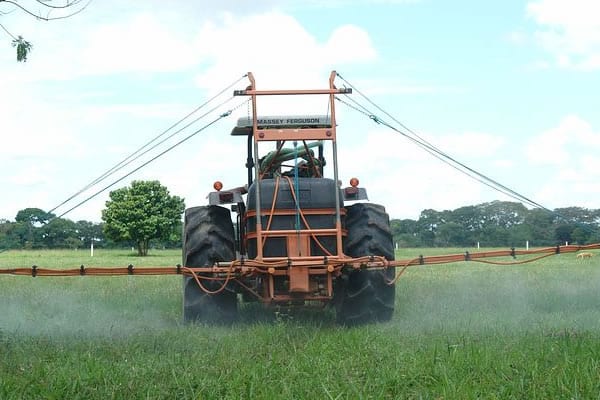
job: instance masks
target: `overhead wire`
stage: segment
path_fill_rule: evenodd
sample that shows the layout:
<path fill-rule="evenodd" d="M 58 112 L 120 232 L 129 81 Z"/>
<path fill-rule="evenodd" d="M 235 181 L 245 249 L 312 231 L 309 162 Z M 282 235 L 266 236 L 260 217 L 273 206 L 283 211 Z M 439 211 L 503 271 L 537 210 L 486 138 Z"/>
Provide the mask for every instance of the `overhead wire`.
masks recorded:
<path fill-rule="evenodd" d="M 116 164 L 91 181 L 82 188 L 53 208 L 47 212 L 52 213 L 73 199 L 127 166 L 171 138 L 225 104 L 232 99 L 226 100 L 190 122 L 147 150 L 143 151 L 145 149 L 190 117 L 214 101 L 240 82 L 248 75 L 245 74 L 225 87 L 186 115 L 167 128 Z"/>
<path fill-rule="evenodd" d="M 552 212 L 552 210 L 491 178 L 477 171 L 461 162 L 438 148 L 420 136 L 415 132 L 403 124 L 386 111 L 372 101 L 352 84 L 346 80 L 339 74 L 336 75 L 370 104 L 378 110 L 386 115 L 408 132 L 406 132 L 394 126 L 372 112 L 365 106 L 350 97 L 346 95 L 350 102 L 355 103 L 355 107 L 336 96 L 336 100 L 340 101 L 347 106 L 367 116 L 376 123 L 386 126 L 410 140 L 435 157 L 460 172 L 497 191 L 531 206 Z"/>
<path fill-rule="evenodd" d="M 441 150 L 412 130 L 370 99 L 357 88 L 344 78 L 338 72 L 337 76 L 355 92 L 358 94 L 379 111 L 384 114 L 406 131 L 405 132 L 388 123 L 381 118 L 377 116 L 366 107 L 346 94 L 346 98 L 356 106 L 353 106 L 336 97 L 337 100 L 365 115 L 375 122 L 389 128 L 402 135 L 416 144 L 433 156 L 460 172 L 485 185 L 516 200 L 535 208 L 541 209 L 549 213 L 550 215 L 568 223 L 572 223 L 588 232 L 594 232 L 598 231 L 588 224 L 583 222 L 575 221 L 563 215 L 559 212 L 551 209 L 533 200 L 468 166 Z"/>
<path fill-rule="evenodd" d="M 249 100 L 244 100 L 243 102 L 221 114 L 216 118 L 169 147 L 126 174 L 86 198 L 55 218 L 60 218 L 94 198 L 108 189 L 131 175 L 157 159 L 161 157 L 175 148 L 193 137 L 216 123 L 222 119 L 232 114 L 234 110 L 246 104 Z"/>
<path fill-rule="evenodd" d="M 468 173 L 468 172 L 461 169 L 450 161 L 433 150 L 419 142 L 418 140 L 410 136 L 405 134 L 404 132 L 398 131 L 393 127 L 391 127 L 375 116 L 367 111 L 367 112 L 356 107 L 341 99 L 336 97 L 337 100 L 343 104 L 367 116 L 371 119 L 375 121 L 376 123 L 381 124 L 394 130 L 401 134 L 411 141 L 418 145 L 422 147 L 423 150 L 427 152 L 431 155 L 452 168 L 460 172 L 465 174 L 479 182 L 510 197 L 515 198 L 515 197 L 499 188 L 496 187 L 482 179 Z"/>

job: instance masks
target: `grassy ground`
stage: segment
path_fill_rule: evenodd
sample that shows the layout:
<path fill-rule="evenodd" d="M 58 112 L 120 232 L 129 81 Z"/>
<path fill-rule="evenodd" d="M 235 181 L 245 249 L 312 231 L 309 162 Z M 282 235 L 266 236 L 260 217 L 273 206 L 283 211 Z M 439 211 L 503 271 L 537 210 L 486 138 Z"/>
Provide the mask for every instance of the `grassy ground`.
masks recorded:
<path fill-rule="evenodd" d="M 254 307 L 243 308 L 241 322 L 233 327 L 205 326 L 185 326 L 181 324 L 181 278 L 176 276 L 40 278 L 0 276 L 0 399 L 135 399 L 174 398 L 206 399 L 305 398 L 311 399 L 410 398 L 459 399 L 482 398 L 497 399 L 600 398 L 600 266 L 597 260 L 577 260 L 573 254 L 563 254 L 524 266 L 492 267 L 472 262 L 411 268 L 397 283 L 396 314 L 390 323 L 347 329 L 334 325 L 332 312 L 278 310 L 277 314 Z M 159 252 L 144 260 L 126 252 L 98 250 L 92 260 L 87 252 L 7 252 L 0 254 L 0 268 L 37 265 L 60 267 L 86 266 L 173 265 L 179 262 L 179 252 Z M 397 258 L 460 252 L 465 249 L 408 249 L 399 253 Z"/>

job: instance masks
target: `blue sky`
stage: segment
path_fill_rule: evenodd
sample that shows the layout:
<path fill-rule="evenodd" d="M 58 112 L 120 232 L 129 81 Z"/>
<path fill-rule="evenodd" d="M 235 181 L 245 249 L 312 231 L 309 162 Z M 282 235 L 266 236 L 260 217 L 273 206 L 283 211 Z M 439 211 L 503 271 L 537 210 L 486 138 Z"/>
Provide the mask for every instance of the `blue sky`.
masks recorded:
<path fill-rule="evenodd" d="M 600 5 L 593 0 L 543 0 L 498 2 L 422 0 L 336 1 L 225 1 L 217 2 L 96 0 L 82 13 L 72 18 L 48 23 L 36 21 L 17 11 L 0 16 L 4 28 L 33 42 L 34 49 L 27 63 L 17 63 L 9 37 L 0 32 L 0 163 L 0 183 L 4 189 L 0 201 L 0 218 L 13 219 L 19 209 L 32 206 L 50 210 L 248 70 L 253 72 L 260 88 L 326 87 L 329 73 L 333 68 L 394 117 L 460 161 L 550 208 L 573 206 L 600 208 L 600 115 L 597 111 L 600 77 Z M 456 172 L 401 137 L 339 104 L 340 178 L 346 181 L 357 175 L 373 201 L 384 204 L 393 218 L 415 218 L 427 207 L 439 210 L 509 198 Z M 246 115 L 244 108 L 113 187 L 127 186 L 131 179 L 158 179 L 190 206 L 205 204 L 214 179 L 222 180 L 227 188 L 244 184 L 245 142 L 228 136 L 237 115 Z M 68 214 L 67 218 L 99 221 L 107 192 Z M 262 113 L 291 112 L 279 104 L 265 103 Z M 318 105 L 301 103 L 290 107 L 325 113 Z M 121 176 L 117 173 L 95 189 L 100 189 Z M 78 202 L 74 201 L 55 211 L 59 214 Z"/>

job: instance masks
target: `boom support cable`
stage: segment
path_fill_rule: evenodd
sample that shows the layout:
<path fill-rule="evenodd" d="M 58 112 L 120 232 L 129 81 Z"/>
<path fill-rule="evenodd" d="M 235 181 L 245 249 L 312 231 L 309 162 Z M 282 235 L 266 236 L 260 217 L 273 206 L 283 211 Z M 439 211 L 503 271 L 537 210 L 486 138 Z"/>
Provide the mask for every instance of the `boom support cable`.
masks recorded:
<path fill-rule="evenodd" d="M 511 190 L 507 188 L 507 190 L 493 184 L 478 176 L 478 172 L 471 173 L 469 167 L 464 166 L 466 169 L 461 169 L 462 164 L 458 161 L 456 165 L 451 161 L 453 158 L 449 156 L 444 156 L 443 153 L 436 151 L 435 149 L 423 144 L 418 140 L 408 135 L 387 123 L 376 116 L 363 111 L 338 98 L 337 100 L 351 108 L 368 116 L 372 120 L 377 123 L 387 127 L 406 137 L 408 139 L 419 146 L 434 157 L 443 162 L 452 168 L 491 188 L 512 198 L 523 202 L 537 208 L 538 204 L 520 197 L 511 192 Z M 542 206 L 542 208 L 547 209 Z"/>
<path fill-rule="evenodd" d="M 246 100 L 233 108 L 221 114 L 215 119 L 190 134 L 142 164 L 123 176 L 104 187 L 85 199 L 61 214 L 55 218 L 60 218 L 94 198 L 98 195 L 110 188 L 157 159 L 161 157 L 175 148 L 193 137 L 216 123 L 222 119 L 232 114 L 234 110 L 244 105 L 249 100 Z"/>
<path fill-rule="evenodd" d="M 336 100 L 344 104 L 350 108 L 366 116 L 376 123 L 384 126 L 395 131 L 411 141 L 436 158 L 458 171 L 483 184 L 518 201 L 536 208 L 540 208 L 561 220 L 574 224 L 588 232 L 595 232 L 596 230 L 588 224 L 570 219 L 560 213 L 549 208 L 533 200 L 464 164 L 435 146 L 405 125 L 371 100 L 358 89 L 339 74 L 337 74 L 338 77 L 370 104 L 401 127 L 404 131 L 392 125 L 376 115 L 365 106 L 349 96 L 345 96 L 349 102 L 343 100 L 336 96 Z"/>
<path fill-rule="evenodd" d="M 387 122 L 356 101 L 347 96 L 356 106 L 354 106 L 342 100 L 338 96 L 336 99 L 351 108 L 367 116 L 376 123 L 391 129 L 405 137 L 432 155 L 458 171 L 497 191 L 517 200 L 525 203 L 537 208 L 543 209 L 549 212 L 553 211 L 539 203 L 523 195 L 493 179 L 477 171 L 461 162 L 438 148 L 420 136 L 415 132 L 396 119 L 371 100 L 353 85 L 346 80 L 339 74 L 336 75 L 370 104 L 377 109 L 389 117 L 406 131 L 404 131 Z"/>
<path fill-rule="evenodd" d="M 144 151 L 148 147 L 173 129 L 196 113 L 221 96 L 226 92 L 236 85 L 243 79 L 248 76 L 245 74 L 233 82 L 190 112 L 139 148 L 112 167 L 104 172 L 75 193 L 47 212 L 51 213 L 75 198 L 82 193 L 103 181 L 120 170 L 124 168 L 158 146 L 208 115 L 232 99 L 227 100 L 214 107 L 199 117 L 196 118 L 161 141 L 148 149 Z"/>

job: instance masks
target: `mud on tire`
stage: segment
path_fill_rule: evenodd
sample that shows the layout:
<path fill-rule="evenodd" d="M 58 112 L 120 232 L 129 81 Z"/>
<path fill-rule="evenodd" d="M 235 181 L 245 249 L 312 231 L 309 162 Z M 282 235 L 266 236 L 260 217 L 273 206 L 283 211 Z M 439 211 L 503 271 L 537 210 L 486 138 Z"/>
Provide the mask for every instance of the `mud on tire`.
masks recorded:
<path fill-rule="evenodd" d="M 232 261 L 235 257 L 235 237 L 229 209 L 217 206 L 202 206 L 190 208 L 185 211 L 183 235 L 183 254 L 182 265 L 189 267 L 198 267 L 211 265 L 218 261 Z M 237 296 L 234 288 L 229 286 L 219 293 L 213 295 L 205 293 L 198 285 L 193 277 L 183 276 L 183 313 L 184 321 L 214 322 L 227 323 L 234 321 L 237 317 Z M 209 290 L 216 290 L 223 284 L 219 281 L 202 280 L 202 284 Z"/>
<path fill-rule="evenodd" d="M 334 301 L 336 306 L 336 318 L 338 323 L 351 326 L 373 322 L 390 320 L 393 314 L 395 298 L 395 286 L 385 283 L 394 279 L 394 269 L 389 268 L 384 270 L 352 270 L 338 278 L 335 283 Z M 358 203 L 346 208 L 346 223 L 347 235 L 344 245 L 345 254 L 352 257 L 358 257 L 371 255 L 382 256 L 389 260 L 394 260 L 394 249 L 388 214 L 383 206 L 369 203 Z"/>

